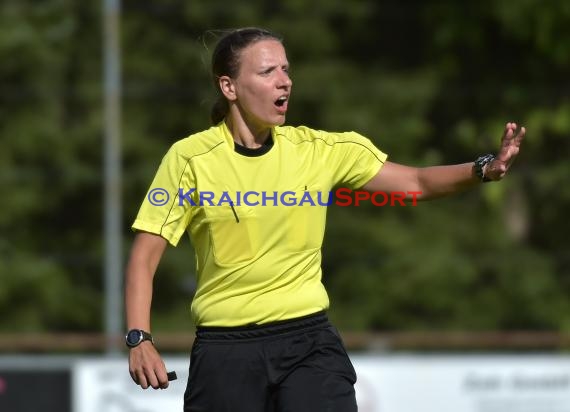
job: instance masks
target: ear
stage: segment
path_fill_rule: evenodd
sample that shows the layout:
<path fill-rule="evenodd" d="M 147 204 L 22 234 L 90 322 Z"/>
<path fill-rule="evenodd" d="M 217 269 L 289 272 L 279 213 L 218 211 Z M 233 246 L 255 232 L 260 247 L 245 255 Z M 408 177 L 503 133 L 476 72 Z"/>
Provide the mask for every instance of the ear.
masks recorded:
<path fill-rule="evenodd" d="M 229 101 L 233 101 L 237 99 L 237 97 L 235 91 L 235 86 L 232 79 L 228 76 L 222 76 L 218 78 L 218 83 L 222 93 Z"/>

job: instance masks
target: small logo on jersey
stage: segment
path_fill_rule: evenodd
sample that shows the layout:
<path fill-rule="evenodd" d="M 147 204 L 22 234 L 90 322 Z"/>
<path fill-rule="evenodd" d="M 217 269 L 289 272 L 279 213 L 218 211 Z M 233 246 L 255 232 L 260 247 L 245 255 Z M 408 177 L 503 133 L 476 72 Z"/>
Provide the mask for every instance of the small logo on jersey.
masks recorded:
<path fill-rule="evenodd" d="M 162 206 L 168 203 L 169 199 L 169 194 L 165 189 L 161 188 L 157 188 L 150 190 L 147 196 L 148 200 L 152 205 L 157 206 Z"/>

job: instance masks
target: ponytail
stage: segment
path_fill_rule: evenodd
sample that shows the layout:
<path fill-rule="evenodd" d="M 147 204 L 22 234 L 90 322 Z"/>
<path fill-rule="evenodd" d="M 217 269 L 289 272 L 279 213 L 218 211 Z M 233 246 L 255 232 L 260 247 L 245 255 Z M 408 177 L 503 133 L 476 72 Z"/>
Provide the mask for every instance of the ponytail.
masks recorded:
<path fill-rule="evenodd" d="M 213 105 L 211 109 L 210 117 L 212 124 L 216 125 L 224 120 L 224 119 L 228 113 L 229 109 L 229 105 L 227 101 L 224 96 L 219 95 L 216 101 Z"/>

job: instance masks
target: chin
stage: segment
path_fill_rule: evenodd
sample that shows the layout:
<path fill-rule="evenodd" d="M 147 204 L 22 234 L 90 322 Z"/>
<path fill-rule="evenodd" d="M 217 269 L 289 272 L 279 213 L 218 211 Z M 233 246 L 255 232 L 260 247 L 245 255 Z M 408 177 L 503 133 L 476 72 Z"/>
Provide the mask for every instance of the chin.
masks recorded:
<path fill-rule="evenodd" d="M 281 115 L 275 115 L 267 116 L 264 118 L 259 117 L 257 122 L 259 125 L 263 125 L 263 127 L 268 127 L 270 128 L 276 126 L 281 126 L 285 123 L 286 119 L 285 113 Z"/>
<path fill-rule="evenodd" d="M 286 120 L 286 116 L 284 115 L 282 115 L 278 117 L 274 123 L 274 126 L 282 126 L 285 122 Z"/>

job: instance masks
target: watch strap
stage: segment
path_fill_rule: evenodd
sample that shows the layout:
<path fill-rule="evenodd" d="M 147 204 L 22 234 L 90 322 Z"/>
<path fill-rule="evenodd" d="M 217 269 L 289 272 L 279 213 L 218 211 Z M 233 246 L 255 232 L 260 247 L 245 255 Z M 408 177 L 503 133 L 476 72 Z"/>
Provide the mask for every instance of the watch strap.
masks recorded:
<path fill-rule="evenodd" d="M 486 183 L 491 181 L 491 179 L 488 179 L 484 174 L 484 167 L 495 159 L 495 155 L 491 154 L 484 154 L 486 155 L 479 156 L 474 162 L 474 170 L 477 176 L 481 181 L 482 182 Z"/>

